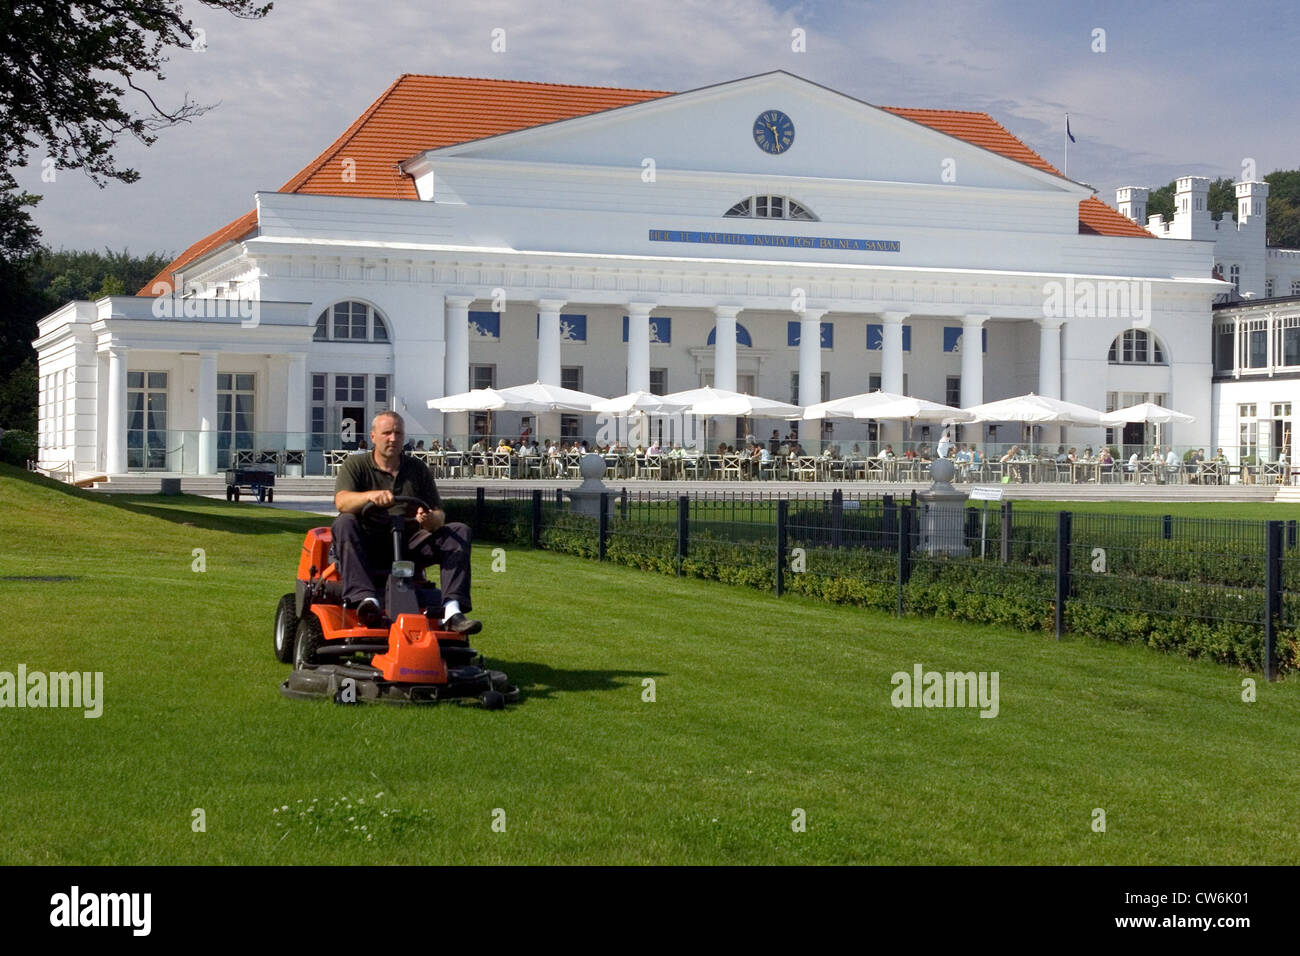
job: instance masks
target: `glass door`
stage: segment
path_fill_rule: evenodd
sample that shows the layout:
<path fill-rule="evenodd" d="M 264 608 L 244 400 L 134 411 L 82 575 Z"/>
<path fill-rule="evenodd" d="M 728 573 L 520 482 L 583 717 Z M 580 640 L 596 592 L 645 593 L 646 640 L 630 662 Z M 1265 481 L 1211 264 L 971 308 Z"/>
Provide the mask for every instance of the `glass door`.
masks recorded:
<path fill-rule="evenodd" d="M 217 377 L 218 444 L 217 449 L 217 465 L 219 469 L 231 468 L 235 463 L 234 451 L 258 451 L 254 446 L 254 375 L 250 373 L 243 374 L 221 373 Z"/>
<path fill-rule="evenodd" d="M 128 404 L 127 445 L 129 469 L 163 469 L 166 465 L 167 398 L 167 372 L 128 371 Z"/>

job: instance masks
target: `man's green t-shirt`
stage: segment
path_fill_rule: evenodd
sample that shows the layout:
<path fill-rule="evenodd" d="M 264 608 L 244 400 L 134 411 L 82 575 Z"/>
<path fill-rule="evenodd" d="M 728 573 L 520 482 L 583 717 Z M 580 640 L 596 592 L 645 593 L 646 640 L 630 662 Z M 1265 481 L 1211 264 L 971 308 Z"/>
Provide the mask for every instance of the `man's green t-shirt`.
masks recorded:
<path fill-rule="evenodd" d="M 432 477 L 425 463 L 404 454 L 401 458 L 398 471 L 395 476 L 381 469 L 375 462 L 373 452 L 350 454 L 341 466 L 336 478 L 335 491 L 363 492 L 375 490 L 389 490 L 396 496 L 406 496 L 419 498 L 435 508 L 441 508 L 442 504 Z M 396 505 L 389 510 L 395 514 L 406 509 L 404 505 Z"/>

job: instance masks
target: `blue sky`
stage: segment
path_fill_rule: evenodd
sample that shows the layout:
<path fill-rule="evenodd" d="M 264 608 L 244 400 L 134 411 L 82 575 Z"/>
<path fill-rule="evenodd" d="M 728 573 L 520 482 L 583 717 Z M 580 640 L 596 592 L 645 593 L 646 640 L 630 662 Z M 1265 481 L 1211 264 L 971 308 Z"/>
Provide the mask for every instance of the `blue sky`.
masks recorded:
<path fill-rule="evenodd" d="M 185 10 L 206 33 L 207 51 L 174 53 L 165 82 L 149 87 L 161 102 L 176 103 L 184 93 L 218 108 L 189 125 L 164 131 L 152 149 L 124 143 L 118 156 L 143 174 L 139 183 L 96 188 L 80 173 L 60 172 L 54 182 L 41 182 L 40 151 L 18 175 L 21 185 L 45 197 L 35 216 L 50 246 L 174 252 L 252 208 L 254 191 L 276 189 L 338 135 L 403 71 L 682 91 L 777 68 L 790 71 L 876 105 L 985 110 L 1052 163 L 1063 166 L 1064 113 L 1071 114 L 1070 177 L 1093 185 L 1112 205 L 1117 185 L 1162 185 L 1182 173 L 1240 178 L 1243 160 L 1254 159 L 1260 176 L 1277 168 L 1300 168 L 1300 82 L 1295 64 L 1300 8 L 1288 2 L 1163 2 L 1019 3 L 976 0 L 944 3 L 790 2 L 783 0 L 564 0 L 485 0 L 456 4 L 395 0 L 373 5 L 350 0 L 281 0 L 265 21 L 242 22 L 189 1 Z M 506 52 L 492 52 L 491 33 L 497 26 L 506 29 Z M 791 30 L 806 30 L 806 52 L 791 51 Z M 1104 30 L 1104 52 L 1094 51 L 1096 30 Z"/>

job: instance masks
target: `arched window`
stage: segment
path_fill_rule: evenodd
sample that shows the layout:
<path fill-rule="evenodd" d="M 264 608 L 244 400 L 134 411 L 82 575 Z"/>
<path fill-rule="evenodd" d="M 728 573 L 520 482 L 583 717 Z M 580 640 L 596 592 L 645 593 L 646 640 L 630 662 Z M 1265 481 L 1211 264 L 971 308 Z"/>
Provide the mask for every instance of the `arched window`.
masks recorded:
<path fill-rule="evenodd" d="M 338 303 L 324 310 L 317 319 L 313 341 L 334 341 L 386 343 L 390 341 L 388 330 L 385 322 L 374 308 L 360 301 L 347 301 Z"/>
<path fill-rule="evenodd" d="M 1128 329 L 1113 341 L 1109 349 L 1108 362 L 1114 364 L 1167 365 L 1163 347 L 1155 336 L 1142 329 Z"/>
<path fill-rule="evenodd" d="M 817 221 L 817 217 L 803 204 L 787 196 L 773 195 L 755 195 L 747 198 L 735 204 L 724 213 L 724 217 L 780 219 L 811 221 Z"/>

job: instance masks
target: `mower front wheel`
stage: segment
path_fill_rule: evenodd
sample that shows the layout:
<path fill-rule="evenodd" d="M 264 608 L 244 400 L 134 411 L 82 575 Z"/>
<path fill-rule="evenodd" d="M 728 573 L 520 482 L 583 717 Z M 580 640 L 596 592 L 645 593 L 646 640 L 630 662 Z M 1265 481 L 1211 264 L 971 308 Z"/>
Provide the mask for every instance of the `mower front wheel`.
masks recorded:
<path fill-rule="evenodd" d="M 316 652 L 325 641 L 322 627 L 319 620 L 315 614 L 308 611 L 299 621 L 297 626 L 293 660 L 295 669 L 300 670 L 307 666 L 318 662 Z"/>
<path fill-rule="evenodd" d="M 295 595 L 287 594 L 281 598 L 276 610 L 274 630 L 274 652 L 276 659 L 282 663 L 293 663 L 298 624 L 296 613 Z"/>

